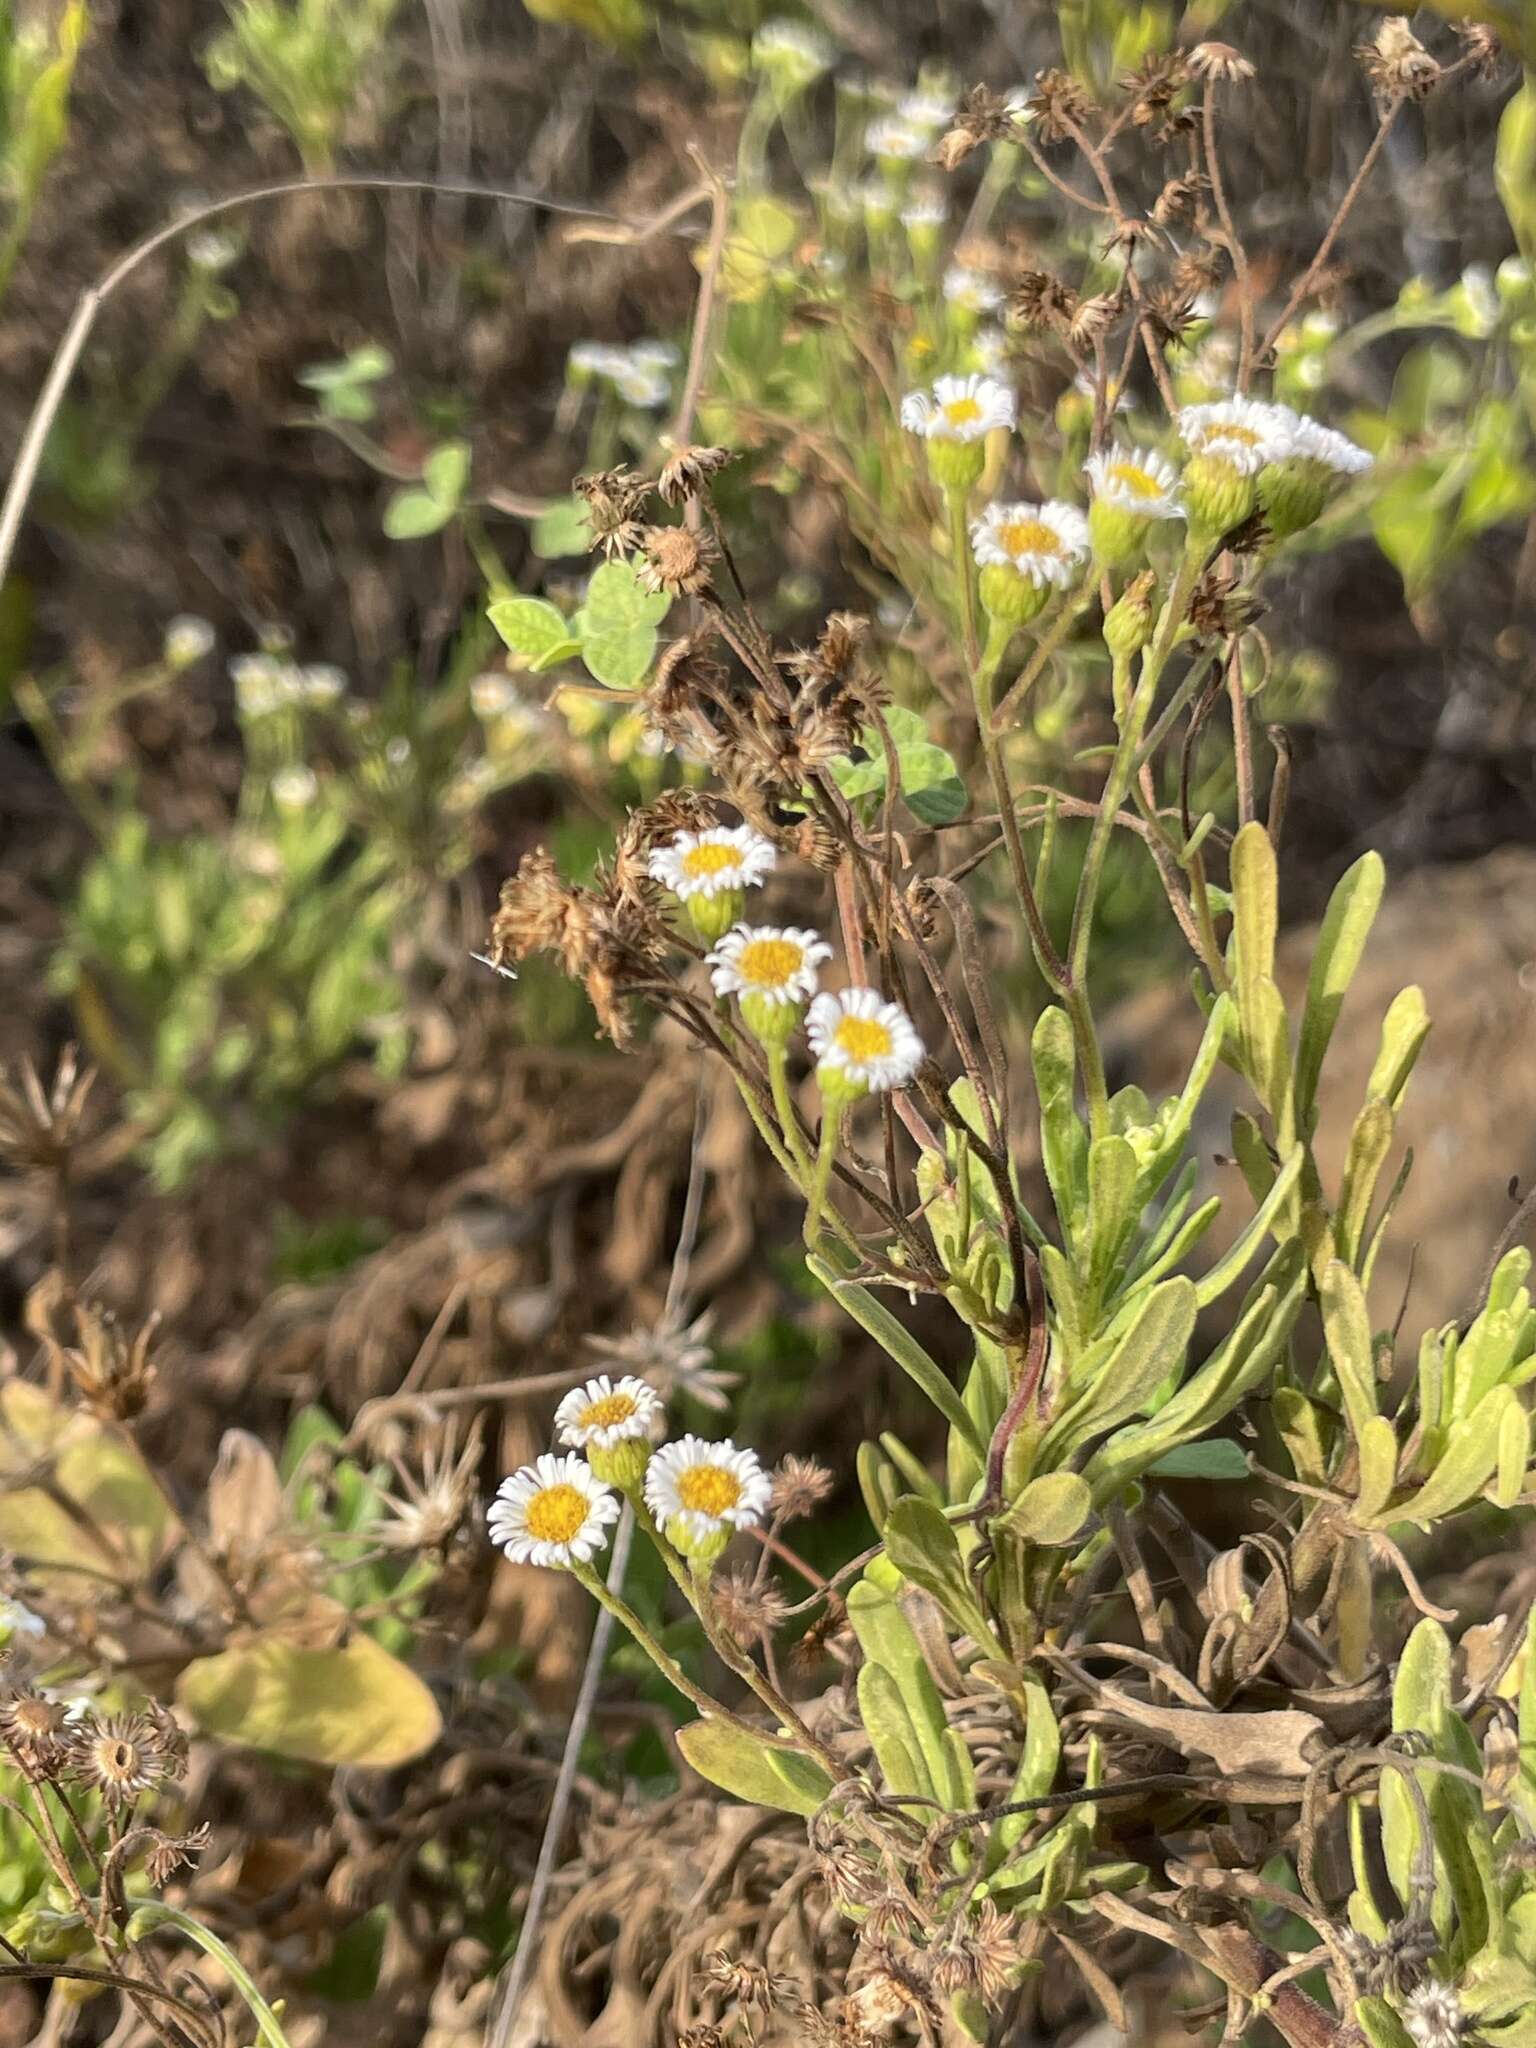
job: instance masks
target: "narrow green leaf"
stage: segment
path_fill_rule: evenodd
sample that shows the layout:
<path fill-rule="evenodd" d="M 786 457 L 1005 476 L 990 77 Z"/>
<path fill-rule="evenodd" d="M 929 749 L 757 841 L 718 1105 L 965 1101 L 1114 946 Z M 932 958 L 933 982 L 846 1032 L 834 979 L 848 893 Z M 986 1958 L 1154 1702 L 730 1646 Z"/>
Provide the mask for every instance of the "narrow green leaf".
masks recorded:
<path fill-rule="evenodd" d="M 1378 1411 L 1373 1348 L 1367 1307 L 1360 1283 L 1350 1268 L 1340 1259 L 1333 1259 L 1325 1267 L 1320 1290 L 1323 1321 L 1330 1356 L 1339 1384 L 1349 1426 L 1358 1446 L 1367 1427 Z"/>
<path fill-rule="evenodd" d="M 1370 850 L 1355 862 L 1338 882 L 1330 897 L 1313 956 L 1299 1036 L 1296 1066 L 1297 1112 L 1305 1128 L 1315 1102 L 1319 1076 L 1346 994 L 1356 972 L 1381 901 L 1385 878 L 1384 865 L 1378 853 Z"/>
<path fill-rule="evenodd" d="M 987 1446 L 956 1390 L 933 1359 L 876 1296 L 864 1286 L 844 1281 L 827 1259 L 815 1254 L 808 1256 L 807 1267 L 833 1297 L 915 1382 L 935 1407 L 984 1460 Z"/>
<path fill-rule="evenodd" d="M 987 1655 L 1006 1661 L 967 1574 L 955 1532 L 938 1508 L 926 1501 L 907 1496 L 895 1503 L 887 1516 L 885 1538 L 888 1557 L 902 1575 L 933 1595 L 959 1630 L 970 1634 Z"/>
<path fill-rule="evenodd" d="M 867 1662 L 887 1670 L 897 1686 L 912 1725 L 919 1758 L 940 1796 L 950 1767 L 945 1744 L 947 1721 L 943 1705 L 916 1634 L 901 1607 L 898 1593 L 880 1586 L 866 1574 L 849 1592 L 847 1612 Z"/>
<path fill-rule="evenodd" d="M 1398 1444 L 1391 1420 L 1378 1414 L 1369 1418 L 1357 1439 L 1360 1473 L 1356 1515 L 1362 1524 L 1380 1516 L 1390 1500 L 1396 1482 L 1398 1459 Z"/>
<path fill-rule="evenodd" d="M 1379 1053 L 1367 1083 L 1366 1096 L 1381 1099 L 1396 1107 L 1430 1030 L 1430 1024 L 1422 990 L 1415 985 L 1400 992 L 1390 1005 L 1383 1021 Z"/>
<path fill-rule="evenodd" d="M 1059 1765 L 1062 1744 L 1060 1730 L 1044 1684 L 1036 1673 L 1026 1670 L 1023 1679 L 1026 1708 L 1025 1738 L 1007 1804 L 1017 1804 L 1043 1795 L 1052 1789 Z M 1004 1815 L 995 1825 L 989 1861 L 998 1862 L 1036 1822 L 1037 1813 L 1027 1812 L 1015 1815 Z"/>
<path fill-rule="evenodd" d="M 1220 1482 L 1246 1481 L 1250 1475 L 1248 1459 L 1240 1445 L 1227 1438 L 1216 1438 L 1207 1441 L 1188 1444 L 1175 1448 L 1156 1460 L 1148 1469 L 1149 1477 Z"/>
<path fill-rule="evenodd" d="M 1070 1021 L 1065 1011 L 1054 1005 L 1043 1009 L 1033 1033 L 1031 1049 L 1038 1097 L 1042 1161 L 1052 1192 L 1066 1247 L 1070 1255 L 1082 1205 L 1086 1196 L 1086 1134 L 1077 1115 L 1074 1098 L 1076 1066 Z"/>
<path fill-rule="evenodd" d="M 1171 1375 L 1182 1366 L 1196 1320 L 1196 1289 L 1187 1276 L 1180 1275 L 1153 1288 L 1091 1384 L 1053 1423 L 1041 1444 L 1041 1459 L 1057 1459 L 1141 1412 Z"/>
<path fill-rule="evenodd" d="M 1305 1156 L 1304 1148 L 1298 1144 L 1289 1154 L 1271 1183 L 1256 1213 L 1229 1252 L 1198 1281 L 1196 1293 L 1198 1307 L 1204 1308 L 1216 1301 L 1236 1280 L 1261 1247 L 1279 1210 L 1289 1197 L 1300 1174 Z"/>
<path fill-rule="evenodd" d="M 1517 1401 L 1506 1408 L 1500 1422 L 1496 1474 L 1491 1494 L 1495 1504 L 1504 1509 L 1512 1508 L 1523 1490 L 1526 1472 L 1531 1460 L 1531 1418 Z"/>
<path fill-rule="evenodd" d="M 1230 858 L 1236 955 L 1236 988 L 1239 1011 L 1245 1033 L 1253 1030 L 1255 994 L 1263 982 L 1272 980 L 1278 922 L 1278 873 L 1273 845 L 1263 824 L 1253 820 L 1239 831 L 1232 846 Z"/>
<path fill-rule="evenodd" d="M 857 1690 L 860 1719 L 871 1740 L 888 1792 L 895 1796 L 936 1797 L 934 1782 L 921 1756 L 916 1731 L 896 1678 L 881 1664 L 865 1662 L 858 1673 Z"/>
<path fill-rule="evenodd" d="M 1517 1394 L 1506 1385 L 1492 1390 L 1452 1433 L 1443 1454 L 1420 1490 L 1393 1510 L 1393 1519 L 1429 1524 L 1456 1511 L 1478 1495 L 1494 1473 L 1499 1459 L 1501 1431 L 1505 1414 L 1511 1405 L 1519 1406 Z"/>

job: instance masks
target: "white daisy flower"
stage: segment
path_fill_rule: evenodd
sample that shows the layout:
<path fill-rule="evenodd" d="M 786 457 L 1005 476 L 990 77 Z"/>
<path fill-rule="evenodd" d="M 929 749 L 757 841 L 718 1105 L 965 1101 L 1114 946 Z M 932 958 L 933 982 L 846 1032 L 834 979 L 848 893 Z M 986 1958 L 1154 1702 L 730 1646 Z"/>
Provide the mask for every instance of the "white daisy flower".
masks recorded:
<path fill-rule="evenodd" d="M 567 371 L 590 375 L 612 376 L 618 368 L 628 365 L 627 352 L 612 344 L 590 340 L 577 342 L 568 352 Z"/>
<path fill-rule="evenodd" d="M 896 212 L 897 191 L 883 176 L 873 175 L 861 181 L 854 193 L 865 218 L 879 221 L 891 219 Z"/>
<path fill-rule="evenodd" d="M 832 948 L 813 931 L 800 928 L 755 927 L 739 924 L 717 944 L 707 957 L 716 994 L 758 998 L 773 1004 L 790 1005 L 808 1001 L 816 994 L 819 963 L 831 957 Z"/>
<path fill-rule="evenodd" d="M 1466 2031 L 1466 2017 L 1455 1990 L 1448 1985 L 1429 1978 L 1408 1994 L 1403 2007 L 1403 2027 L 1417 2048 L 1456 2048 Z"/>
<path fill-rule="evenodd" d="M 902 225 L 911 232 L 942 227 L 947 220 L 948 212 L 945 195 L 935 188 L 925 188 L 913 194 L 903 208 L 900 217 Z"/>
<path fill-rule="evenodd" d="M 588 1563 L 607 1543 L 607 1529 L 620 1515 L 620 1502 L 579 1456 L 545 1453 L 502 1482 L 486 1519 L 491 1540 L 514 1562 L 556 1567 Z"/>
<path fill-rule="evenodd" d="M 1192 453 L 1222 460 L 1241 475 L 1252 476 L 1270 463 L 1282 461 L 1292 452 L 1292 427 L 1296 416 L 1286 408 L 1236 396 L 1227 400 L 1185 407 L 1177 416 L 1178 431 Z"/>
<path fill-rule="evenodd" d="M 924 155 L 929 145 L 930 131 L 913 125 L 895 116 L 887 116 L 870 123 L 865 132 L 865 147 L 870 154 L 887 160 L 912 161 Z"/>
<path fill-rule="evenodd" d="M 942 283 L 942 292 L 946 302 L 966 312 L 978 314 L 996 312 L 1004 302 L 1001 288 L 994 279 L 975 269 L 961 264 L 952 264 L 945 272 Z"/>
<path fill-rule="evenodd" d="M 1179 496 L 1177 472 L 1165 456 L 1155 451 L 1110 448 L 1091 456 L 1085 466 L 1096 501 L 1145 519 L 1175 519 L 1183 516 L 1183 506 Z"/>
<path fill-rule="evenodd" d="M 330 705 L 338 701 L 346 692 L 348 679 L 345 671 L 336 664 L 309 664 L 298 673 L 298 685 L 302 701 L 314 705 Z"/>
<path fill-rule="evenodd" d="M 896 118 L 912 127 L 935 132 L 944 127 L 951 121 L 958 103 L 954 95 L 919 88 L 904 95 L 897 103 L 895 111 Z"/>
<path fill-rule="evenodd" d="M 1373 467 L 1374 458 L 1337 430 L 1324 426 L 1307 415 L 1292 415 L 1292 454 L 1303 460 L 1319 463 L 1329 470 L 1342 475 L 1361 474 Z"/>
<path fill-rule="evenodd" d="M 46 1633 L 46 1624 L 43 1619 L 17 1599 L 0 1593 L 0 1630 L 8 1633 L 40 1637 Z"/>
<path fill-rule="evenodd" d="M 642 409 L 653 410 L 664 407 L 669 401 L 671 388 L 668 377 L 661 371 L 632 360 L 617 368 L 612 379 L 614 387 L 627 403 Z"/>
<path fill-rule="evenodd" d="M 776 865 L 776 852 L 770 841 L 746 825 L 678 833 L 666 846 L 653 849 L 648 860 L 648 874 L 684 902 L 696 897 L 708 899 L 725 892 L 759 886 Z"/>
<path fill-rule="evenodd" d="M 645 1380 L 628 1374 L 615 1381 L 603 1373 L 565 1395 L 555 1411 L 555 1430 L 560 1441 L 579 1450 L 610 1450 L 625 1442 L 649 1439 L 663 1412 L 659 1395 Z"/>
<path fill-rule="evenodd" d="M 656 370 L 675 368 L 681 360 L 680 350 L 675 343 L 662 339 L 642 339 L 632 344 L 627 352 L 629 361 L 641 367 Z"/>
<path fill-rule="evenodd" d="M 768 1503 L 772 1484 L 753 1450 L 737 1447 L 729 1440 L 711 1443 L 690 1434 L 657 1450 L 646 1469 L 644 1493 L 647 1506 L 665 1530 L 681 1525 L 678 1534 L 699 1544 L 760 1523 Z"/>
<path fill-rule="evenodd" d="M 202 617 L 190 614 L 179 614 L 167 623 L 163 642 L 164 660 L 174 668 L 181 669 L 189 666 L 206 656 L 213 648 L 216 637 L 213 625 Z"/>
<path fill-rule="evenodd" d="M 1088 523 L 1080 511 L 1064 502 L 1052 500 L 1042 505 L 1027 503 L 992 504 L 971 526 L 974 556 L 979 565 L 1009 567 L 1038 585 L 1068 586 L 1077 567 L 1088 555 L 1090 544 Z"/>
<path fill-rule="evenodd" d="M 752 37 L 751 54 L 754 65 L 763 69 L 781 68 L 795 83 L 808 83 L 830 68 L 837 54 L 830 42 L 807 24 L 789 18 L 778 18 L 763 24 Z"/>
<path fill-rule="evenodd" d="M 1012 428 L 1017 417 L 1014 393 L 998 380 L 979 373 L 937 378 L 931 394 L 923 391 L 909 393 L 903 399 L 900 411 L 901 426 L 930 440 L 969 442 L 978 440 L 997 427 Z"/>
<path fill-rule="evenodd" d="M 996 377 L 1008 364 L 1008 337 L 1003 329 L 994 325 L 988 325 L 977 330 L 970 340 L 971 353 L 986 375 Z"/>
<path fill-rule="evenodd" d="M 271 782 L 272 795 L 277 804 L 286 809 L 302 809 L 312 802 L 318 792 L 318 782 L 312 770 L 301 764 L 292 764 L 279 769 L 273 776 Z"/>
<path fill-rule="evenodd" d="M 505 716 L 517 706 L 519 700 L 516 687 L 508 676 L 493 671 L 480 674 L 471 681 L 469 692 L 471 707 L 477 717 L 488 720 Z"/>
<path fill-rule="evenodd" d="M 818 1062 L 818 1073 L 836 1074 L 849 1084 L 875 1092 L 905 1088 L 924 1059 L 924 1046 L 907 1014 L 873 988 L 863 987 L 819 994 L 809 1008 L 806 1032 Z"/>

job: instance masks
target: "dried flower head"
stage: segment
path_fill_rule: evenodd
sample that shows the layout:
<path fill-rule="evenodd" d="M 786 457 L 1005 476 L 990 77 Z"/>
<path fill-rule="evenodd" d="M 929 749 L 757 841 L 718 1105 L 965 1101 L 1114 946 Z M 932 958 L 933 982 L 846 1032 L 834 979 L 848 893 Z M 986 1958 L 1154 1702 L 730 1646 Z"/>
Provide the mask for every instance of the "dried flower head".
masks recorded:
<path fill-rule="evenodd" d="M 788 1618 L 788 1604 L 778 1587 L 770 1580 L 758 1580 L 754 1573 L 738 1568 L 714 1584 L 713 1595 L 718 1612 L 728 1632 L 744 1647 L 772 1639 Z"/>
<path fill-rule="evenodd" d="M 54 1362 L 66 1372 L 88 1409 L 103 1420 L 126 1421 L 144 1412 L 157 1372 L 151 1353 L 162 1319 L 153 1312 L 130 1338 L 111 1311 L 70 1296 L 76 1339 L 72 1344 L 61 1343 L 55 1333 L 53 1311 L 58 1305 L 57 1298 L 41 1306 L 42 1313 L 29 1317 Z M 38 1308 L 36 1293 L 29 1308 Z"/>
<path fill-rule="evenodd" d="M 710 585 L 712 565 L 719 552 L 709 535 L 680 526 L 645 528 L 643 536 L 644 558 L 638 572 L 638 580 L 646 590 L 674 597 L 702 594 Z"/>
<path fill-rule="evenodd" d="M 1453 24 L 1462 45 L 1465 60 L 1473 74 L 1485 80 L 1491 79 L 1497 75 L 1502 66 L 1504 53 L 1497 34 L 1491 26 L 1481 22 L 1464 21 Z"/>
<path fill-rule="evenodd" d="M 587 1337 L 587 1347 L 604 1362 L 624 1369 L 651 1383 L 665 1400 L 683 1394 L 718 1413 L 729 1407 L 729 1394 L 739 1382 L 739 1375 L 711 1366 L 712 1351 L 706 1339 L 711 1319 L 707 1313 L 686 1324 L 681 1318 L 665 1317 L 651 1328 L 637 1328 L 624 1338 Z"/>
<path fill-rule="evenodd" d="M 586 502 L 588 524 L 594 545 L 600 547 L 608 558 L 633 552 L 643 537 L 641 518 L 651 494 L 651 485 L 623 465 L 615 469 L 575 478 L 574 489 Z"/>
<path fill-rule="evenodd" d="M 392 1512 L 377 1525 L 376 1537 L 388 1550 L 417 1551 L 443 1551 L 465 1524 L 475 1501 L 482 1448 L 482 1425 L 476 1417 L 459 1450 L 457 1427 L 451 1424 L 429 1437 L 421 1452 L 419 1476 L 398 1459 L 393 1462 L 400 1490 L 383 1492 L 381 1498 Z"/>
<path fill-rule="evenodd" d="M 211 1837 L 211 1824 L 204 1823 L 188 1834 L 173 1837 L 158 1830 L 150 1830 L 150 1844 L 145 1860 L 145 1870 L 151 1884 L 158 1889 L 164 1887 L 179 1868 L 191 1865 L 200 1855 Z"/>
<path fill-rule="evenodd" d="M 1256 76 L 1256 66 L 1230 45 L 1213 40 L 1199 43 L 1188 53 L 1187 66 L 1192 75 L 1222 82 L 1241 83 Z"/>
<path fill-rule="evenodd" d="M 1191 170 L 1166 182 L 1153 205 L 1151 217 L 1156 224 L 1165 227 L 1175 226 L 1192 218 L 1197 207 L 1209 189 L 1209 180 L 1203 172 Z"/>
<path fill-rule="evenodd" d="M 704 1957 L 704 1972 L 709 1981 L 745 2006 L 757 2008 L 767 2014 L 780 1995 L 779 1983 L 764 1965 L 749 1957 L 736 1956 L 721 1948 Z"/>
<path fill-rule="evenodd" d="M 13 1763 L 27 1778 L 36 1781 L 55 1776 L 64 1765 L 69 1732 L 65 1707 L 27 1684 L 9 1688 L 0 1699 L 0 1736 Z"/>
<path fill-rule="evenodd" d="M 186 1756 L 185 1737 L 169 1713 L 154 1702 L 139 1710 L 87 1717 L 72 1731 L 64 1764 L 68 1774 L 97 1792 L 109 1806 L 123 1807 L 181 1774 Z"/>
<path fill-rule="evenodd" d="M 1052 274 L 1041 270 L 1026 270 L 1016 278 L 1008 295 L 1009 308 L 1020 325 L 1028 329 L 1039 328 L 1059 332 L 1068 331 L 1078 306 L 1078 295 Z"/>
<path fill-rule="evenodd" d="M 30 1059 L 24 1059 L 15 1070 L 0 1068 L 0 1151 L 15 1168 L 56 1171 L 66 1162 L 78 1138 L 95 1072 L 80 1066 L 77 1047 L 68 1044 L 59 1056 L 51 1086 L 45 1089 L 37 1069 Z"/>
<path fill-rule="evenodd" d="M 930 152 L 930 160 L 950 172 L 975 149 L 985 142 L 1016 140 L 1022 128 L 1021 109 L 1011 101 L 979 84 L 967 93 L 949 128 Z"/>
<path fill-rule="evenodd" d="M 1371 42 L 1357 46 L 1356 53 L 1378 96 L 1387 100 L 1403 98 L 1424 99 L 1434 88 L 1442 74 L 1442 68 L 1410 29 L 1407 15 L 1387 16 Z"/>
<path fill-rule="evenodd" d="M 700 495 L 707 490 L 712 479 L 734 459 L 732 451 L 714 446 L 689 445 L 673 454 L 662 468 L 656 490 L 665 504 L 676 506 Z"/>
<path fill-rule="evenodd" d="M 1037 74 L 1034 93 L 1028 102 L 1028 110 L 1034 120 L 1039 138 L 1043 143 L 1052 143 L 1066 138 L 1076 129 L 1080 130 L 1091 115 L 1092 103 L 1085 89 L 1069 72 L 1054 68 Z"/>
<path fill-rule="evenodd" d="M 1403 2027 L 1417 2048 L 1457 2048 L 1467 2033 L 1470 2022 L 1453 1987 L 1429 1978 L 1408 1994 L 1403 2007 Z"/>
<path fill-rule="evenodd" d="M 1179 92 L 1188 83 L 1189 67 L 1185 54 L 1177 52 L 1147 52 L 1136 72 L 1121 78 L 1121 89 L 1132 101 L 1131 119 L 1136 126 L 1144 126 L 1164 115 Z"/>
<path fill-rule="evenodd" d="M 785 1521 L 804 1519 L 831 1496 L 835 1486 L 834 1474 L 816 1460 L 790 1453 L 785 1456 L 773 1472 L 770 1505 L 775 1516 Z"/>

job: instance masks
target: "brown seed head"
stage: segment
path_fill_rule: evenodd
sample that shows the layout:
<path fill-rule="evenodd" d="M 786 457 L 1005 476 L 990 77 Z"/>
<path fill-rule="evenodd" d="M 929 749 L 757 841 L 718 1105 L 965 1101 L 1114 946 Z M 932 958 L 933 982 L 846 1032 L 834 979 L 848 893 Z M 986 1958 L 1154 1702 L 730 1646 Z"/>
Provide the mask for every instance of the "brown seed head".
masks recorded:
<path fill-rule="evenodd" d="M 712 446 L 688 446 L 675 453 L 663 467 L 658 480 L 657 491 L 665 504 L 676 506 L 705 492 L 714 476 L 734 459 L 732 451 Z"/>
<path fill-rule="evenodd" d="M 68 1735 L 65 1710 L 59 1703 L 48 1699 L 28 1685 L 11 1687 L 0 1700 L 0 1734 L 15 1765 L 33 1782 L 56 1775 L 63 1766 Z"/>
<path fill-rule="evenodd" d="M 699 594 L 708 589 L 710 582 L 710 566 L 718 552 L 709 537 L 682 526 L 648 527 L 643 535 L 644 559 L 639 571 L 639 581 L 645 589 L 675 597 Z"/>
<path fill-rule="evenodd" d="M 1497 34 L 1489 25 L 1477 22 L 1457 22 L 1454 27 L 1462 44 L 1464 55 L 1473 74 L 1487 80 L 1495 77 L 1502 67 L 1504 53 Z"/>
<path fill-rule="evenodd" d="M 771 1639 L 787 1617 L 787 1604 L 777 1586 L 767 1580 L 757 1584 L 751 1571 L 738 1567 L 716 1582 L 714 1589 L 716 1605 L 729 1633 L 744 1647 Z"/>
<path fill-rule="evenodd" d="M 185 1759 L 185 1740 L 173 1719 L 161 1708 L 153 1704 L 140 1711 L 89 1717 L 71 1734 L 65 1765 L 68 1773 L 99 1793 L 110 1806 L 126 1806 L 161 1784 L 180 1775 Z"/>
<path fill-rule="evenodd" d="M 1008 307 L 1022 327 L 1066 332 L 1078 306 L 1077 294 L 1047 271 L 1026 270 L 1017 277 L 1008 291 Z"/>
<path fill-rule="evenodd" d="M 45 1089 L 35 1064 L 26 1058 L 14 1069 L 0 1068 L 0 1152 L 15 1168 L 55 1171 L 66 1162 L 79 1136 L 87 1101 L 95 1079 L 94 1069 L 81 1069 L 77 1048 L 69 1044 L 59 1056 L 52 1085 Z"/>
<path fill-rule="evenodd" d="M 788 1454 L 780 1462 L 772 1476 L 770 1502 L 772 1513 L 787 1521 L 805 1518 L 830 1497 L 835 1485 L 834 1474 L 814 1459 Z"/>
<path fill-rule="evenodd" d="M 1423 99 L 1432 91 L 1442 75 L 1442 68 L 1411 30 L 1407 16 L 1387 16 L 1371 42 L 1357 46 L 1356 53 L 1378 96 L 1389 101 L 1402 98 Z"/>
<path fill-rule="evenodd" d="M 1256 76 L 1256 66 L 1230 45 L 1217 41 L 1206 41 L 1194 47 L 1188 54 L 1188 70 L 1195 76 L 1213 79 L 1220 82 L 1239 83 Z"/>
<path fill-rule="evenodd" d="M 1029 106 L 1034 117 L 1035 131 L 1041 141 L 1048 144 L 1064 139 L 1075 129 L 1080 129 L 1091 115 L 1092 103 L 1087 93 L 1071 73 L 1054 68 L 1038 73 Z"/>
<path fill-rule="evenodd" d="M 608 557 L 631 553 L 640 544 L 642 533 L 641 516 L 651 495 L 651 486 L 624 465 L 612 470 L 597 472 L 575 479 L 574 491 L 586 500 L 588 522 L 594 545 L 599 546 Z"/>

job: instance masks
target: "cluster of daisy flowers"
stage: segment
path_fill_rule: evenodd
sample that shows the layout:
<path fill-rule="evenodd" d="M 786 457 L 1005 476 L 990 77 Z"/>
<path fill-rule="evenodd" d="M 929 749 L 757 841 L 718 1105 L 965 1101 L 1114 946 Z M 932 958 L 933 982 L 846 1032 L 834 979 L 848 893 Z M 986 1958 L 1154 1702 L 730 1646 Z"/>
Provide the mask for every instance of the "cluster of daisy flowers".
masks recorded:
<path fill-rule="evenodd" d="M 345 695 L 349 681 L 344 670 L 330 664 L 300 664 L 280 653 L 260 652 L 238 656 L 228 664 L 240 714 L 247 719 L 259 719 L 284 710 L 324 708 L 337 704 Z"/>
<path fill-rule="evenodd" d="M 580 341 L 570 349 L 567 360 L 567 379 L 573 386 L 604 382 L 630 405 L 649 410 L 665 408 L 671 397 L 671 374 L 680 360 L 678 349 L 672 343 L 658 340 L 643 340 L 627 346 L 593 341 Z"/>
<path fill-rule="evenodd" d="M 1084 468 L 1091 494 L 1088 514 L 1063 501 L 994 503 L 970 523 L 971 541 L 989 611 L 1022 624 L 1055 592 L 1076 583 L 1090 559 L 1105 564 L 1127 560 L 1140 549 L 1157 521 L 1186 520 L 1201 533 L 1218 534 L 1239 523 L 1258 505 L 1275 538 L 1296 532 L 1319 516 L 1336 481 L 1369 469 L 1372 458 L 1341 433 L 1279 404 L 1239 397 L 1182 409 L 1175 424 L 1190 457 L 1182 476 L 1160 451 L 1114 445 L 1091 456 Z M 899 408 L 902 426 L 925 442 L 931 474 L 948 495 L 964 498 L 984 472 L 988 436 L 1013 429 L 1018 414 L 1013 390 L 989 373 L 941 376 L 930 389 L 908 393 Z"/>
<path fill-rule="evenodd" d="M 771 1482 L 754 1451 L 728 1441 L 709 1442 L 690 1434 L 655 1448 L 663 1417 L 659 1395 L 643 1378 L 603 1374 L 572 1390 L 561 1402 L 555 1416 L 556 1437 L 570 1449 L 543 1454 L 502 1482 L 487 1518 L 490 1537 L 513 1562 L 552 1568 L 586 1569 L 607 1544 L 624 1496 L 681 1555 L 701 1564 L 714 1561 L 736 1531 L 758 1525 L 768 1504 Z"/>
<path fill-rule="evenodd" d="M 773 844 L 749 825 L 680 832 L 649 856 L 649 873 L 671 893 L 701 937 L 714 943 L 706 958 L 716 996 L 737 999 L 745 1025 L 763 1045 L 781 1051 L 803 1019 L 823 1092 L 847 1098 L 907 1087 L 924 1057 L 923 1043 L 905 1011 L 869 987 L 819 992 L 819 968 L 833 950 L 816 932 L 804 928 L 754 925 L 740 921 L 748 888 L 760 886 L 777 863 Z"/>

